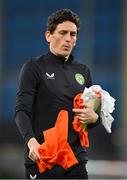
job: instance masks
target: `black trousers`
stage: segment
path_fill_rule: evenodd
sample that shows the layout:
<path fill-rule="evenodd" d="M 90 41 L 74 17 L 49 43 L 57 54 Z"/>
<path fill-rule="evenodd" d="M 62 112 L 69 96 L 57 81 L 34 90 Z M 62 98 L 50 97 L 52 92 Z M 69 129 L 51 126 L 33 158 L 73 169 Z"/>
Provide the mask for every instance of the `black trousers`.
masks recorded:
<path fill-rule="evenodd" d="M 86 162 L 81 162 L 83 163 L 79 163 L 67 169 L 66 170 L 61 167 L 62 166 L 55 165 L 51 170 L 47 170 L 43 173 L 39 173 L 39 171 L 37 165 L 33 165 L 26 167 L 26 179 L 88 179 L 88 176 L 86 168 Z"/>

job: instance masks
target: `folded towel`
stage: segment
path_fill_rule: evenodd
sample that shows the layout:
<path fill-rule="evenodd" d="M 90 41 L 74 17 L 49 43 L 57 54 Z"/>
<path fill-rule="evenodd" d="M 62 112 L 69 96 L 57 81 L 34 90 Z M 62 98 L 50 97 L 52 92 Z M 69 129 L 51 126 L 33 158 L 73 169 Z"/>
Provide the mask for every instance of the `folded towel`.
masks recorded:
<path fill-rule="evenodd" d="M 74 130 L 79 134 L 80 142 L 83 147 L 89 147 L 89 143 L 88 132 L 87 126 L 86 128 L 83 123 L 79 123 L 81 122 L 74 116 L 73 125 Z M 81 97 L 82 93 L 80 93 L 76 95 L 74 99 L 73 104 L 74 108 L 78 108 L 80 109 L 84 108 L 83 104 L 82 106 L 83 100 Z"/>
<path fill-rule="evenodd" d="M 115 108 L 115 102 L 116 100 L 112 97 L 111 97 L 109 93 L 101 88 L 102 87 L 98 85 L 94 85 L 88 88 L 85 88 L 81 98 L 82 98 L 84 102 L 89 104 L 94 110 L 97 110 L 98 106 L 99 108 L 99 115 L 102 121 L 101 121 L 103 126 L 104 126 L 108 133 L 111 133 L 111 129 L 112 123 L 114 120 L 114 119 L 111 115 L 112 111 L 113 112 Z M 100 102 L 100 107 L 99 105 Z"/>
<path fill-rule="evenodd" d="M 61 166 L 66 169 L 78 163 L 78 162 L 70 146 L 67 141 L 68 137 L 68 112 L 64 110 L 61 110 L 59 113 L 54 127 L 46 130 L 43 132 L 44 136 L 44 143 L 42 143 L 40 149 L 39 147 L 39 152 L 41 156 L 41 157 L 37 162 L 39 169 L 40 173 L 43 173 L 46 169 L 50 169 L 56 164 Z"/>

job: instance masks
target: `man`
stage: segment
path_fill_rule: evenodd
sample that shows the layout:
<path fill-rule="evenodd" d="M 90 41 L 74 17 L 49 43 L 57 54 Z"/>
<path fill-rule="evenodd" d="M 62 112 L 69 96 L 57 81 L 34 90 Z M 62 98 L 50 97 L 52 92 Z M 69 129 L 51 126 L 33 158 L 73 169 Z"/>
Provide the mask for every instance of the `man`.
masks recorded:
<path fill-rule="evenodd" d="M 47 25 L 47 29 L 45 33 L 46 40 L 49 45 L 49 50 L 47 54 L 32 59 L 23 66 L 19 78 L 19 86 L 17 94 L 16 107 L 16 113 L 15 117 L 16 123 L 19 129 L 24 141 L 25 149 L 25 158 L 26 178 L 36 178 L 40 179 L 45 178 L 49 179 L 52 178 L 70 178 L 75 179 L 81 178 L 88 179 L 87 171 L 85 166 L 87 161 L 87 153 L 85 148 L 81 146 L 78 134 L 74 129 L 72 125 L 74 114 L 78 119 L 80 121 L 89 124 L 88 126 L 93 126 L 97 124 L 98 114 L 90 108 L 86 106 L 82 109 L 73 109 L 73 100 L 75 95 L 83 91 L 85 87 L 91 86 L 91 78 L 89 69 L 84 65 L 77 63 L 74 59 L 71 53 L 74 46 L 75 46 L 78 34 L 80 27 L 80 22 L 79 18 L 75 13 L 68 9 L 62 9 L 52 14 L 48 19 Z M 67 110 L 69 116 L 68 129 L 68 142 L 75 155 L 79 163 L 71 167 L 66 169 L 57 164 L 53 166 L 54 167 L 42 173 L 39 172 L 38 167 L 36 162 L 41 158 L 40 154 L 38 150 L 43 142 L 44 142 L 44 138 L 42 132 L 54 126 L 58 115 L 61 109 Z"/>

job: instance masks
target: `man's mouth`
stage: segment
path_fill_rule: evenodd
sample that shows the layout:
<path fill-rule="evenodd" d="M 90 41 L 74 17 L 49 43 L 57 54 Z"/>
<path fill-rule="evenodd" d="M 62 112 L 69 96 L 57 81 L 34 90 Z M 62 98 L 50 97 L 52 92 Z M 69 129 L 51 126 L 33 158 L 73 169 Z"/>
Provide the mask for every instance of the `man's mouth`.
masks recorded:
<path fill-rule="evenodd" d="M 69 45 L 64 45 L 63 47 L 66 49 L 71 49 L 71 46 Z"/>

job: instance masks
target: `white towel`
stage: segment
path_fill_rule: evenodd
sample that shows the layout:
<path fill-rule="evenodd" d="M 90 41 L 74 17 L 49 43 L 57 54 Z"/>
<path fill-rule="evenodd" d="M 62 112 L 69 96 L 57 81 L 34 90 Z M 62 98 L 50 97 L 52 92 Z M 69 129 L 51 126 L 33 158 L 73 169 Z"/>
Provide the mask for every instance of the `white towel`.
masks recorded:
<path fill-rule="evenodd" d="M 81 98 L 85 101 L 84 102 L 88 103 L 89 101 L 89 100 L 97 98 L 97 96 L 96 92 L 97 92 L 101 95 L 100 102 L 101 100 L 100 113 L 100 117 L 102 121 L 101 121 L 103 125 L 109 134 L 110 132 L 111 134 L 111 129 L 112 123 L 114 120 L 114 119 L 111 115 L 112 111 L 113 112 L 115 108 L 115 102 L 116 100 L 112 97 L 111 97 L 109 93 L 101 88 L 102 87 L 98 85 L 94 85 L 88 88 L 85 88 L 84 90 Z"/>

